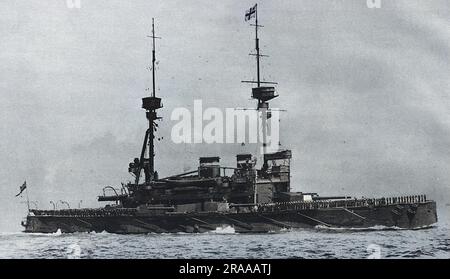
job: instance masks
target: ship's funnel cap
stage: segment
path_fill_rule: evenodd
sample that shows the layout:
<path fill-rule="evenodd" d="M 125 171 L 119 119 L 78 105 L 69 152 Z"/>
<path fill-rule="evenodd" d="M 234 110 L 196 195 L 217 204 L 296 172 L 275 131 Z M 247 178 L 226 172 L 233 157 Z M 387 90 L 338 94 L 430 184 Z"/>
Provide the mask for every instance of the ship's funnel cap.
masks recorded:
<path fill-rule="evenodd" d="M 200 164 L 208 164 L 219 163 L 220 159 L 220 157 L 200 157 L 199 160 Z"/>

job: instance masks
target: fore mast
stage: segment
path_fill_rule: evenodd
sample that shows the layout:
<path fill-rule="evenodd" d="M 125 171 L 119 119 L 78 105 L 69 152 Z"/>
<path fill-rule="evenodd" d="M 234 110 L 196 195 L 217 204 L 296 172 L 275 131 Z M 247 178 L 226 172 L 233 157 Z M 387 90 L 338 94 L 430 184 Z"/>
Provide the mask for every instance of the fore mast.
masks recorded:
<path fill-rule="evenodd" d="M 260 53 L 258 30 L 263 26 L 258 24 L 258 18 L 257 3 L 245 12 L 245 22 L 255 18 L 255 23 L 250 25 L 255 27 L 255 53 L 249 54 L 256 57 L 256 81 L 241 81 L 245 83 L 257 84 L 252 89 L 252 98 L 257 100 L 257 110 L 261 119 L 261 124 L 259 130 L 262 135 L 262 147 L 259 152 L 262 156 L 262 164 L 261 169 L 256 171 L 257 175 L 253 183 L 253 204 L 272 202 L 281 198 L 281 193 L 288 193 L 291 191 L 290 182 L 290 160 L 292 156 L 290 150 L 278 150 L 280 148 L 268 150 L 267 132 L 268 128 L 268 119 L 272 118 L 272 113 L 269 107 L 269 101 L 279 96 L 275 92 L 275 88 L 276 82 L 265 81 L 261 81 L 260 64 L 260 57 L 268 57 Z M 274 141 L 273 128 L 271 140 Z M 278 146 L 279 142 L 275 144 Z"/>
<path fill-rule="evenodd" d="M 155 47 L 155 39 L 159 39 L 160 37 L 155 36 L 155 31 L 154 18 L 152 18 L 152 34 L 149 36 L 152 40 L 152 91 L 151 96 L 142 98 L 142 108 L 146 110 L 146 116 L 149 125 L 145 135 L 141 154 L 139 160 L 137 157 L 130 165 L 130 170 L 135 176 L 135 185 L 138 187 L 142 169 L 144 172 L 145 180 L 145 184 L 149 184 L 153 181 L 158 179 L 158 174 L 155 170 L 155 165 L 154 160 L 155 156 L 154 145 L 155 133 L 157 129 L 158 125 L 156 121 L 161 119 L 157 114 L 157 110 L 163 107 L 162 105 L 161 98 L 156 97 L 155 74 L 155 64 L 156 60 Z M 147 145 L 148 147 L 148 153 L 147 150 Z"/>
<path fill-rule="evenodd" d="M 271 86 L 262 86 L 262 84 L 273 85 L 278 83 L 275 82 L 261 81 L 260 68 L 260 58 L 268 56 L 260 54 L 258 31 L 259 28 L 264 26 L 258 24 L 257 3 L 245 13 L 245 22 L 255 17 L 255 24 L 249 24 L 255 27 L 255 47 L 256 53 L 249 54 L 256 57 L 256 73 L 257 81 L 243 81 L 241 82 L 256 84 L 256 87 L 252 88 L 252 98 L 258 100 L 257 106 L 257 110 L 261 112 L 261 119 L 262 141 L 262 153 L 263 155 L 267 153 L 267 121 L 271 116 L 269 109 L 269 101 L 279 96 L 275 94 L 275 87 Z"/>

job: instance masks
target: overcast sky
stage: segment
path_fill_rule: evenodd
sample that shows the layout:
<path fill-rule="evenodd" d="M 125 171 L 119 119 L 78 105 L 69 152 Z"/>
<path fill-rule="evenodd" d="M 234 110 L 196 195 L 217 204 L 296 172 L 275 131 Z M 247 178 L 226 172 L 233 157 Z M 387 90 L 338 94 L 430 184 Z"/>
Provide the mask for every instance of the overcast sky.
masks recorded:
<path fill-rule="evenodd" d="M 127 172 L 128 163 L 139 154 L 147 124 L 141 102 L 151 84 L 151 73 L 146 69 L 151 62 L 150 28 L 152 16 L 156 21 L 157 32 L 163 39 L 158 41 L 157 94 L 165 100 L 159 134 L 165 139 L 157 144 L 157 169 L 162 176 L 183 171 L 188 166 L 195 168 L 199 155 L 220 155 L 224 165 L 234 166 L 234 153 L 255 151 L 255 147 L 236 144 L 216 145 L 174 145 L 170 139 L 172 110 L 178 106 L 192 109 L 194 99 L 201 99 L 204 107 L 255 107 L 250 97 L 250 87 L 239 81 L 254 78 L 254 58 L 248 55 L 254 46 L 254 31 L 244 20 L 244 13 L 255 1 L 156 1 L 82 0 L 80 9 L 67 7 L 66 0 L 31 1 L 27 0 L 2 0 L 0 4 L 0 183 L 2 192 L 0 199 L 0 231 L 18 231 L 21 219 L 26 213 L 25 198 L 13 198 L 22 182 L 27 179 L 30 199 L 38 201 L 41 208 L 51 208 L 49 201 L 66 200 L 75 208 L 82 199 L 82 206 L 97 207 L 96 197 L 106 185 L 116 186 L 133 178 Z M 290 1 L 259 1 L 258 12 L 260 23 L 265 26 L 260 35 L 262 51 L 270 56 L 262 61 L 262 75 L 267 80 L 277 80 L 279 97 L 271 105 L 288 111 L 281 114 L 281 145 L 293 150 L 293 188 L 297 191 L 319 192 L 324 195 L 387 196 L 416 193 L 429 195 L 443 205 L 450 202 L 450 6 L 447 0 L 414 1 L 382 0 L 380 9 L 368 9 L 365 0 L 294 0 Z"/>

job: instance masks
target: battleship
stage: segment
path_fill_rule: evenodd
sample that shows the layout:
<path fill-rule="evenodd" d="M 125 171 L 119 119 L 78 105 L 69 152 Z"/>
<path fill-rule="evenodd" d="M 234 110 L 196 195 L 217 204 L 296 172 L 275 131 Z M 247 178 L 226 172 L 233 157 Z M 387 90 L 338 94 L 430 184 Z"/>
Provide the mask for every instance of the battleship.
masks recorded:
<path fill-rule="evenodd" d="M 297 229 L 321 227 L 328 228 L 345 228 L 368 229 L 379 226 L 389 228 L 412 229 L 428 228 L 437 223 L 436 202 L 422 195 L 370 198 L 356 198 L 349 196 L 322 196 L 316 193 L 294 192 L 291 185 L 291 167 L 292 151 L 287 149 L 280 149 L 274 152 L 268 152 L 266 148 L 265 121 L 271 117 L 269 102 L 278 96 L 275 87 L 276 83 L 263 81 L 260 77 L 260 51 L 259 47 L 257 5 L 245 13 L 246 22 L 254 18 L 255 36 L 256 80 L 247 82 L 252 84 L 251 97 L 257 101 L 257 111 L 261 114 L 263 124 L 262 159 L 259 167 L 253 153 L 236 154 L 236 165 L 232 167 L 221 166 L 220 157 L 200 157 L 197 170 L 160 178 L 155 167 L 155 135 L 158 126 L 156 122 L 161 119 L 156 112 L 163 108 L 162 99 L 155 94 L 155 42 L 156 38 L 154 20 L 152 20 L 152 79 L 153 90 L 150 96 L 142 98 L 142 107 L 145 111 L 148 124 L 139 158 L 134 158 L 127 168 L 134 179 L 118 189 L 108 186 L 104 188 L 103 195 L 98 196 L 98 202 L 107 202 L 106 206 L 95 208 L 65 209 L 42 210 L 38 209 L 28 209 L 28 214 L 22 223 L 25 233 L 53 233 L 59 231 L 63 233 L 84 232 L 104 232 L 123 234 L 156 233 L 199 233 L 217 230 L 218 228 L 231 227 L 238 233 L 260 233 L 273 232 L 289 229 Z"/>

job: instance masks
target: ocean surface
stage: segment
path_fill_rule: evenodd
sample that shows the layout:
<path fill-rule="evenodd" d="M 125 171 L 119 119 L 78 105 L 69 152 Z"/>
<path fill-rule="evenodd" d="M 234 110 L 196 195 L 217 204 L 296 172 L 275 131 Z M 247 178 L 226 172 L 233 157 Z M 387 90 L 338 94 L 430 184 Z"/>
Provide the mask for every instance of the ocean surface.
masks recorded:
<path fill-rule="evenodd" d="M 0 258 L 181 258 L 450 258 L 450 233 L 449 226 L 445 224 L 439 224 L 435 227 L 419 230 L 406 230 L 381 228 L 373 228 L 369 230 L 329 229 L 318 227 L 313 229 L 293 230 L 287 230 L 275 233 L 259 234 L 237 234 L 232 227 L 219 228 L 213 232 L 197 234 L 186 234 L 182 233 L 172 234 L 121 235 L 106 233 L 84 233 L 64 234 L 58 233 L 51 234 L 0 233 Z"/>

